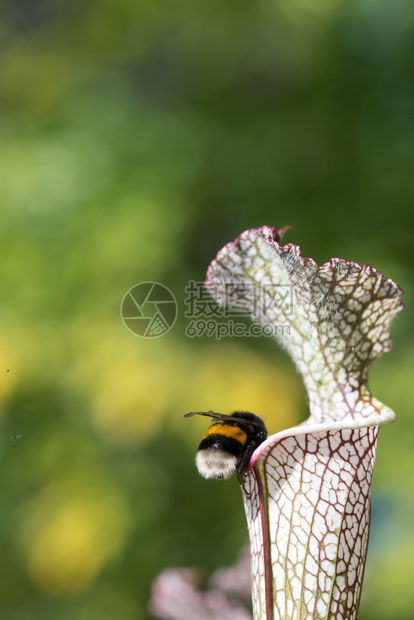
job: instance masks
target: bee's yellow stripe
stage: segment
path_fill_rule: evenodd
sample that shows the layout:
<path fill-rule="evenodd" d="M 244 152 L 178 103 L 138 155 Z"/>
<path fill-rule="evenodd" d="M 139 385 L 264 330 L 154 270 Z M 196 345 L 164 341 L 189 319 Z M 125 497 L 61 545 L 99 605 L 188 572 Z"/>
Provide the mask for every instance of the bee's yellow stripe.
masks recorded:
<path fill-rule="evenodd" d="M 241 444 L 244 445 L 246 442 L 247 437 L 245 432 L 236 426 L 223 423 L 217 423 L 210 426 L 206 433 L 204 437 L 205 438 L 212 434 L 217 434 L 232 438 L 236 440 Z"/>

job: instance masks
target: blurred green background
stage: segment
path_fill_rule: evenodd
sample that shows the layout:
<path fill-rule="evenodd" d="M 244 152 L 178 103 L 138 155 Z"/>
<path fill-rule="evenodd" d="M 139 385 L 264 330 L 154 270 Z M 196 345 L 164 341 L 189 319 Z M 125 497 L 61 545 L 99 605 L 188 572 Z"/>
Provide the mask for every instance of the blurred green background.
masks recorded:
<path fill-rule="evenodd" d="M 204 419 L 183 420 L 186 411 L 209 409 L 226 412 L 242 407 L 265 417 L 270 433 L 297 423 L 306 417 L 306 394 L 289 358 L 269 339 L 190 339 L 185 336 L 184 288 L 190 279 L 201 281 L 215 252 L 245 229 L 262 225 L 295 226 L 285 237 L 321 264 L 333 256 L 373 265 L 404 288 L 406 309 L 393 324 L 394 351 L 377 362 L 370 380 L 373 394 L 397 412 L 397 423 L 381 430 L 373 490 L 373 519 L 361 614 L 363 620 L 405 620 L 413 617 L 414 487 L 412 274 L 414 173 L 414 8 L 410 0 L 320 0 L 157 2 L 128 0 L 91 2 L 4 0 L 0 12 L 0 203 L 1 207 L 0 404 L 0 606 L 5 620 L 139 620 L 148 618 L 147 606 L 152 578 L 166 566 L 199 566 L 206 576 L 220 565 L 232 563 L 247 536 L 241 497 L 236 479 L 220 483 L 200 479 L 193 464 L 194 453 L 207 424 Z M 179 299 L 179 317 L 172 331 L 155 341 L 136 338 L 122 324 L 119 307 L 124 294 L 134 284 L 147 280 L 163 282 Z"/>

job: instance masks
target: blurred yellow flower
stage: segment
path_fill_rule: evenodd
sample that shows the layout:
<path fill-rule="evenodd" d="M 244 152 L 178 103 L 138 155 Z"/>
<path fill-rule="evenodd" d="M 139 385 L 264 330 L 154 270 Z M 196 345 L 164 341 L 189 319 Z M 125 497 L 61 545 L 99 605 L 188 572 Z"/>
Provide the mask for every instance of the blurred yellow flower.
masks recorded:
<path fill-rule="evenodd" d="M 51 487 L 38 497 L 22 528 L 22 541 L 30 577 L 39 589 L 57 596 L 75 593 L 88 587 L 106 564 L 119 550 L 122 545 L 126 532 L 127 514 L 126 507 L 120 496 L 112 489 L 105 488 L 105 495 L 92 486 L 88 488 L 74 489 L 69 497 L 62 496 L 60 485 Z"/>

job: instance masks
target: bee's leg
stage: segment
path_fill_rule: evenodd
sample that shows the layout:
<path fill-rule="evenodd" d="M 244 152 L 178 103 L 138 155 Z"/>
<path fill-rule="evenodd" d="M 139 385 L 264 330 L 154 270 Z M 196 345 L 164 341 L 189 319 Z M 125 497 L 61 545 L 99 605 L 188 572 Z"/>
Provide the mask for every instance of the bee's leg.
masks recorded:
<path fill-rule="evenodd" d="M 252 440 L 248 447 L 246 449 L 243 455 L 238 463 L 236 467 L 236 471 L 239 482 L 243 481 L 242 475 L 248 465 L 253 453 L 260 444 L 265 440 L 268 432 L 264 431 L 258 434 L 256 438 Z"/>
<path fill-rule="evenodd" d="M 236 471 L 239 482 L 241 483 L 243 473 L 247 466 L 256 447 L 256 446 L 253 442 L 246 450 L 238 463 L 236 467 Z"/>

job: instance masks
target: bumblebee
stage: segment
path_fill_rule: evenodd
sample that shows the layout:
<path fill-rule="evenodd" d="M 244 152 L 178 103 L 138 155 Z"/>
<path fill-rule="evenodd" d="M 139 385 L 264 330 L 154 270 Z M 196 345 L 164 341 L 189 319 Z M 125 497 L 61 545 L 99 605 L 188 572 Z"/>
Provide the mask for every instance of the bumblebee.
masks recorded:
<path fill-rule="evenodd" d="M 205 478 L 228 479 L 233 473 L 237 473 L 238 479 L 241 480 L 241 476 L 249 462 L 254 450 L 267 438 L 267 430 L 262 419 L 253 413 L 242 411 L 236 411 L 229 415 L 209 411 L 205 412 L 190 412 L 183 417 L 191 417 L 195 415 L 201 415 L 211 417 L 215 419 L 204 436 L 198 448 L 195 461 L 199 474 Z"/>

